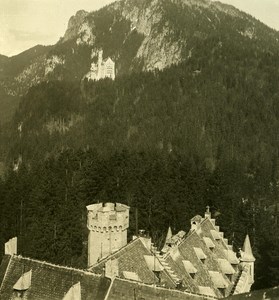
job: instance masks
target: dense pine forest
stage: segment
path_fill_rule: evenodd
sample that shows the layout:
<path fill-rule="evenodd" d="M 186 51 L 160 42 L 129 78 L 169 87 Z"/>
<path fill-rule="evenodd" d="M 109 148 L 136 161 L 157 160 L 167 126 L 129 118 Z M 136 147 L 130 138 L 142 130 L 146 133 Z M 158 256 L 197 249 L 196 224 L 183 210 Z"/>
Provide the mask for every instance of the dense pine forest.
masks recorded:
<path fill-rule="evenodd" d="M 120 77 L 114 82 L 109 80 L 73 82 L 48 82 L 32 88 L 21 102 L 8 137 L 4 133 L 2 137 L 14 142 L 7 149 L 2 142 L 2 149 L 11 165 L 21 155 L 24 161 L 18 171 L 8 169 L 0 184 L 1 202 L 1 246 L 10 237 L 16 235 L 20 237 L 20 251 L 25 255 L 62 264 L 86 267 L 86 205 L 99 201 L 112 201 L 126 203 L 131 206 L 131 217 L 130 236 L 135 233 L 135 208 L 139 209 L 139 227 L 147 230 L 160 247 L 169 225 L 175 231 L 189 229 L 189 221 L 195 214 L 203 214 L 206 204 L 210 206 L 219 223 L 236 250 L 241 247 L 246 233 L 250 234 L 257 260 L 255 288 L 271 286 L 278 282 L 278 230 L 268 207 L 278 201 L 279 158 L 278 153 L 278 60 L 270 59 L 270 53 L 265 53 L 255 59 L 253 52 L 249 60 L 239 60 L 237 67 L 229 60 L 226 65 L 218 61 L 229 49 L 218 52 L 214 63 L 201 55 L 187 62 L 161 71 L 138 73 Z M 244 49 L 237 45 L 239 51 L 232 51 L 231 56 L 242 57 Z"/>
<path fill-rule="evenodd" d="M 167 155 L 160 152 L 130 152 L 125 150 L 105 156 L 92 149 L 75 151 L 68 149 L 37 163 L 31 169 L 23 164 L 18 172 L 9 171 L 0 183 L 1 214 L 0 219 L 0 246 L 12 236 L 18 236 L 20 253 L 26 256 L 82 268 L 86 267 L 87 253 L 86 205 L 99 201 L 117 201 L 131 206 L 129 235 L 135 234 L 135 209 L 138 208 L 139 216 L 139 227 L 147 230 L 158 246 L 162 246 L 169 225 L 175 231 L 189 229 L 190 219 L 197 214 L 203 214 L 208 203 L 211 207 L 212 213 L 236 250 L 242 246 L 245 235 L 249 232 L 256 258 L 256 281 L 254 288 L 273 286 L 278 283 L 278 229 L 263 204 L 275 199 L 278 191 L 270 186 L 271 177 L 267 178 L 260 163 L 253 176 L 247 176 L 242 164 L 232 161 L 219 166 L 213 172 L 208 170 L 205 165 L 198 157 L 192 158 L 176 154 Z"/>
<path fill-rule="evenodd" d="M 25 256 L 81 268 L 86 268 L 87 249 L 86 205 L 102 201 L 121 202 L 131 206 L 129 237 L 136 233 L 135 210 L 139 212 L 139 227 L 149 232 L 158 247 L 162 247 L 169 225 L 175 232 L 189 229 L 190 219 L 197 214 L 203 214 L 207 204 L 236 252 L 242 245 L 245 235 L 249 233 L 256 259 L 256 280 L 253 289 L 275 286 L 279 280 L 279 234 L 275 216 L 278 211 L 270 209 L 278 202 L 279 187 L 279 62 L 278 33 L 245 14 L 229 7 L 217 3 L 207 6 L 201 0 L 199 5 L 186 5 L 179 1 L 163 0 L 153 9 L 159 21 L 151 25 L 152 38 L 156 38 L 171 49 L 177 47 L 181 52 L 175 63 L 160 70 L 147 67 L 159 53 L 155 45 L 146 56 L 137 57 L 137 52 L 145 37 L 144 33 L 131 28 L 133 22 L 123 17 L 123 10 L 130 12 L 133 2 L 126 1 L 131 7 L 111 6 L 88 15 L 86 21 L 94 28 L 96 49 L 103 48 L 105 55 L 116 59 L 117 71 L 116 80 L 89 81 L 83 78 L 90 66 L 92 45 L 78 45 L 70 32 L 53 47 L 33 49 L 13 59 L 0 70 L 0 79 L 5 78 L 5 88 L 17 87 L 22 96 L 13 97 L 0 87 L 1 104 L 0 143 L 0 251 L 2 255 L 4 243 L 13 236 L 19 236 L 19 253 Z M 57 65 L 46 77 L 43 63 L 54 56 L 65 58 L 65 63 Z M 11 78 L 27 69 L 32 71 L 19 82 L 14 82 Z M 150 1 L 137 2 L 138 9 L 149 9 Z M 162 54 L 173 55 L 171 51 Z"/>

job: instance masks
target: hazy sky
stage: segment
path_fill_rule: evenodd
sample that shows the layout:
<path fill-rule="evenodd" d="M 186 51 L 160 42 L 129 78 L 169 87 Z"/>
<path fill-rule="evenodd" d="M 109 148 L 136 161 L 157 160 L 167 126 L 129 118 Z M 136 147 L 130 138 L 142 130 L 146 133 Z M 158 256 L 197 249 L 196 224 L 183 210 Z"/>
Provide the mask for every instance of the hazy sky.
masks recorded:
<path fill-rule="evenodd" d="M 74 15 L 77 10 L 83 9 L 89 11 L 95 10 L 114 1 L 110 0 L 0 0 L 0 54 L 11 56 L 21 52 L 37 44 L 47 45 L 56 43 L 60 37 L 64 35 L 70 16 Z M 279 30 L 279 0 L 222 0 L 222 2 L 231 4 L 249 13 L 270 26 Z"/>

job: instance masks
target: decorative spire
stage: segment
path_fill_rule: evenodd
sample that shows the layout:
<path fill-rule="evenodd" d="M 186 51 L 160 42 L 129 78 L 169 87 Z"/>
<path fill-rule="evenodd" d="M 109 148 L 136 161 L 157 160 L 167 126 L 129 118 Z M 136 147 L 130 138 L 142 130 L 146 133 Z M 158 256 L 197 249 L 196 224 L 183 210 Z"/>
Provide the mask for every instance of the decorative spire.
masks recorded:
<path fill-rule="evenodd" d="M 168 230 L 165 242 L 163 247 L 161 251 L 164 253 L 168 252 L 168 251 L 170 248 L 170 244 L 172 244 L 172 238 L 173 236 L 172 231 L 170 226 L 168 229 Z"/>
<path fill-rule="evenodd" d="M 247 234 L 245 239 L 241 253 L 241 261 L 248 262 L 254 262 L 255 260 L 255 258 L 253 254 L 251 245 L 249 235 Z"/>
<path fill-rule="evenodd" d="M 173 235 L 172 232 L 171 227 L 169 226 L 166 238 L 165 244 L 167 244 L 171 243 L 171 239 Z"/>

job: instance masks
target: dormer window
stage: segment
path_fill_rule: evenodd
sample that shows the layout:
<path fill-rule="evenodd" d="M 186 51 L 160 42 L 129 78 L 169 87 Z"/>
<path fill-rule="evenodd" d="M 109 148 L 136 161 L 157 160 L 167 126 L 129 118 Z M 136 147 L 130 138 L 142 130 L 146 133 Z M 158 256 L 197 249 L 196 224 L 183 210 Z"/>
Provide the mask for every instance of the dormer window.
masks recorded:
<path fill-rule="evenodd" d="M 221 270 L 223 274 L 225 274 L 230 281 L 232 280 L 232 276 L 235 272 L 234 268 L 231 265 L 228 260 L 224 259 L 218 259 L 218 263 Z"/>
<path fill-rule="evenodd" d="M 186 260 L 181 261 L 183 262 L 184 267 L 190 276 L 194 279 L 195 276 L 197 272 L 197 270 L 190 261 Z"/>
<path fill-rule="evenodd" d="M 237 258 L 236 254 L 233 250 L 227 249 L 229 250 L 224 250 L 224 253 L 227 259 L 231 265 L 235 268 L 236 268 L 239 263 L 239 259 Z"/>
<path fill-rule="evenodd" d="M 81 300 L 81 286 L 79 281 L 78 283 L 77 283 L 71 287 L 64 297 L 63 300 L 73 300 L 73 299 L 77 300 Z"/>
<path fill-rule="evenodd" d="M 123 270 L 123 275 L 126 279 L 134 281 L 141 281 L 141 280 L 138 275 L 138 274 L 134 272 L 124 271 Z"/>
<path fill-rule="evenodd" d="M 207 257 L 201 248 L 198 248 L 194 247 L 194 250 L 197 256 L 203 264 L 204 262 L 205 264 L 205 261 Z"/>
<path fill-rule="evenodd" d="M 18 280 L 13 287 L 14 291 L 15 294 L 17 298 L 24 298 L 25 292 L 31 287 L 31 283 L 32 271 L 31 269 L 30 271 L 23 274 Z"/>
<path fill-rule="evenodd" d="M 220 233 L 215 230 L 212 230 L 210 231 L 213 238 L 213 239 L 218 240 L 222 239 L 221 238 L 220 234 L 218 234 Z"/>
<path fill-rule="evenodd" d="M 212 251 L 214 250 L 215 246 L 214 242 L 212 241 L 213 240 L 207 237 L 204 237 L 203 239 L 207 247 Z"/>
<path fill-rule="evenodd" d="M 217 288 L 223 296 L 225 296 L 225 292 L 227 288 L 229 285 L 223 276 L 220 272 L 213 271 L 209 271 L 210 276 L 213 283 L 216 289 Z"/>

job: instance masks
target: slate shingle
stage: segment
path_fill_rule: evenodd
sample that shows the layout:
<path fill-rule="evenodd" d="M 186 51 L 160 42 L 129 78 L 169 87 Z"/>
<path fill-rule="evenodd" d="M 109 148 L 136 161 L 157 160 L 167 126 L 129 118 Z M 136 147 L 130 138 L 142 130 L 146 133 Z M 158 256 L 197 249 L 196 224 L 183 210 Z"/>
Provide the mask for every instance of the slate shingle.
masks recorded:
<path fill-rule="evenodd" d="M 5 257 L 4 262 L 6 266 L 6 275 L 2 283 L 0 291 L 0 300 L 9 300 L 13 294 L 13 287 L 22 275 L 22 274 L 32 270 L 32 274 L 31 287 L 26 292 L 26 298 L 29 300 L 62 300 L 64 296 L 73 285 L 80 282 L 81 288 L 81 300 L 88 300 L 94 299 L 99 300 L 103 300 L 108 290 L 110 284 L 110 280 L 94 274 L 84 271 L 55 265 L 18 256 L 11 256 L 9 265 L 7 265 Z"/>

